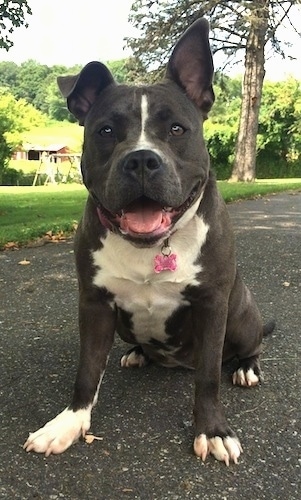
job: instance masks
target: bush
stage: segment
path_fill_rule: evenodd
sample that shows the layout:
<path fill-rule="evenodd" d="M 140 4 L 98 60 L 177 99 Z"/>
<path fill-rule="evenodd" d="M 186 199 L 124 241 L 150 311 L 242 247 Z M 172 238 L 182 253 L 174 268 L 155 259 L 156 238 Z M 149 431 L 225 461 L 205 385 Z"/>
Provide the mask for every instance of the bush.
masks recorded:
<path fill-rule="evenodd" d="M 283 159 L 274 159 L 268 158 L 264 155 L 259 155 L 257 162 L 256 171 L 256 178 L 261 179 L 268 179 L 275 178 L 273 179 L 284 178 L 301 178 L 301 161 L 287 161 Z"/>
<path fill-rule="evenodd" d="M 256 161 L 256 176 L 258 179 L 281 178 L 296 178 L 301 177 L 301 155 L 297 153 L 293 156 L 281 154 L 277 150 L 273 150 L 272 146 L 268 145 L 265 149 L 258 151 Z"/>
<path fill-rule="evenodd" d="M 229 178 L 231 174 L 235 147 L 235 128 L 224 125 L 208 121 L 206 124 L 205 137 L 211 161 L 211 165 L 216 175 L 218 180 L 225 180 Z"/>
<path fill-rule="evenodd" d="M 21 170 L 17 170 L 13 168 L 7 167 L 9 168 L 5 168 L 2 174 L 2 185 L 7 186 L 29 186 L 33 184 L 33 182 L 35 175 L 35 171 L 26 174 Z M 45 174 L 45 179 L 39 179 L 39 183 L 43 183 L 46 179 L 46 175 Z"/>
<path fill-rule="evenodd" d="M 21 169 L 17 171 L 17 170 L 10 168 L 5 168 L 2 172 L 2 185 L 7 186 L 13 186 L 18 185 L 18 179 L 22 173 Z"/>

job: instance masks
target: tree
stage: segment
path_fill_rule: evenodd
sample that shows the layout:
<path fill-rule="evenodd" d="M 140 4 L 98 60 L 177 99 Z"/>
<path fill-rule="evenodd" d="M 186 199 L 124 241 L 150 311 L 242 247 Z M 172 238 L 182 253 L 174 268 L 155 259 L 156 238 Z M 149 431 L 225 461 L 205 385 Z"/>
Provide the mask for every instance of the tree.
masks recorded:
<path fill-rule="evenodd" d="M 216 73 L 215 78 L 215 86 L 214 90 L 216 98 L 215 104 L 209 115 L 209 119 L 204 124 L 204 133 L 207 144 L 212 166 L 216 174 L 218 179 L 228 179 L 231 174 L 231 166 L 233 163 L 235 144 L 235 140 L 239 118 L 239 114 L 241 90 L 241 83 L 239 78 L 233 79 L 226 76 L 220 73 Z"/>
<path fill-rule="evenodd" d="M 51 71 L 48 66 L 40 64 L 34 60 L 27 60 L 21 64 L 18 74 L 16 92 L 16 97 L 26 99 L 28 103 L 30 103 L 38 109 L 40 109 L 40 100 L 36 97 L 44 90 L 45 81 Z"/>
<path fill-rule="evenodd" d="M 145 75 L 146 69 L 143 65 L 140 60 L 132 57 L 127 58 L 116 61 L 109 61 L 107 65 L 114 77 L 118 83 L 131 83 L 136 84 L 145 82 Z"/>
<path fill-rule="evenodd" d="M 198 18 L 204 16 L 211 20 L 212 46 L 213 54 L 223 50 L 229 61 L 244 54 L 245 66 L 239 127 L 236 142 L 234 163 L 231 180 L 251 181 L 255 178 L 256 154 L 256 139 L 258 127 L 258 120 L 264 76 L 265 48 L 269 43 L 274 51 L 284 56 L 283 44 L 278 38 L 277 33 L 279 27 L 287 19 L 293 29 L 295 29 L 289 15 L 292 7 L 300 3 L 300 0 L 244 0 L 228 1 L 208 0 L 200 2 L 193 0 L 137 0 L 133 3 L 130 20 L 139 30 L 142 36 L 135 38 L 129 38 L 127 42 L 136 57 L 140 58 L 146 67 L 151 68 L 160 61 L 160 67 L 165 64 L 167 56 L 179 35 L 185 28 Z"/>
<path fill-rule="evenodd" d="M 257 138 L 256 173 L 257 178 L 301 177 L 301 83 L 291 77 L 284 81 L 276 82 L 264 82 L 262 99 L 259 118 L 259 126 Z M 235 145 L 235 139 L 239 121 L 239 114 L 241 90 L 241 83 L 239 78 L 234 79 L 218 74 L 215 83 L 216 104 L 204 125 L 204 132 L 212 164 L 218 179 L 227 179 L 231 174 Z"/>
<path fill-rule="evenodd" d="M 13 45 L 13 41 L 11 39 L 11 35 L 16 27 L 19 27 L 23 25 L 27 27 L 28 25 L 26 21 L 26 15 L 31 15 L 32 12 L 28 4 L 27 0 L 2 0 L 0 6 L 0 27 L 1 31 L 0 38 L 0 48 L 4 48 L 8 51 Z"/>
<path fill-rule="evenodd" d="M 15 98 L 6 88 L 0 88 L 0 184 L 1 186 L 3 173 L 6 168 L 14 150 L 21 142 L 21 133 L 34 127 L 44 124 L 46 120 L 44 116 L 32 106 L 23 99 L 17 100 Z"/>
<path fill-rule="evenodd" d="M 273 82 L 265 82 L 259 120 L 258 141 L 258 177 L 267 176 L 266 173 L 275 177 L 280 175 L 284 177 L 296 177 L 300 175 L 301 167 L 301 83 L 291 77 L 285 81 L 275 83 Z"/>
<path fill-rule="evenodd" d="M 0 62 L 0 87 L 6 87 L 10 89 L 10 90 L 14 95 L 17 84 L 18 77 L 19 67 L 15 62 L 10 62 L 8 62 L 4 61 Z"/>

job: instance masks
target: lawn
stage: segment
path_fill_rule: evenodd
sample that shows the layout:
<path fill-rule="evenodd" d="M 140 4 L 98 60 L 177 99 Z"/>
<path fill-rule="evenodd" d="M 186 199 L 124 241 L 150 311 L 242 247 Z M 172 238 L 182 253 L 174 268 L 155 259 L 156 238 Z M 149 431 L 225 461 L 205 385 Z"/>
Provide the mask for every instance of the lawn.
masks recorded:
<path fill-rule="evenodd" d="M 81 185 L 76 184 L 19 187 L 8 187 L 0 186 L 0 249 L 13 247 L 12 242 L 17 246 L 21 246 L 44 236 L 48 233 L 47 238 L 56 235 L 68 235 L 72 234 L 80 218 L 87 195 L 85 188 Z M 301 190 L 301 179 L 273 179 L 271 180 L 259 180 L 254 183 L 229 183 L 225 181 L 219 181 L 218 185 L 222 195 L 227 202 L 245 198 L 253 198 L 267 194 L 290 190 Z"/>
<path fill-rule="evenodd" d="M 48 234 L 69 234 L 73 232 L 76 225 L 80 218 L 87 195 L 85 188 L 81 185 L 75 184 L 68 185 L 27 187 L 0 187 L 0 250 L 8 243 L 12 242 L 22 245 Z"/>
<path fill-rule="evenodd" d="M 268 194 L 286 191 L 301 191 L 301 178 L 293 178 L 291 179 L 287 178 L 285 179 L 260 179 L 253 183 L 233 183 L 225 181 L 218 181 L 219 189 L 224 199 L 227 203 L 229 202 L 247 198 L 251 199 Z"/>

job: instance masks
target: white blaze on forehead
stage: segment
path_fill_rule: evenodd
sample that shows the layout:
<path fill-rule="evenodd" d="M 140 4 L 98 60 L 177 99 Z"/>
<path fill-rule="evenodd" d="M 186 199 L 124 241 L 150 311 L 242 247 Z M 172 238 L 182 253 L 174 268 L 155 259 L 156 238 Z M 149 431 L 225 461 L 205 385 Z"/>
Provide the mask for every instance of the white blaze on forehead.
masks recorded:
<path fill-rule="evenodd" d="M 146 124 L 148 116 L 148 100 L 146 95 L 144 94 L 142 94 L 141 101 L 141 134 L 140 139 L 145 139 L 146 135 L 145 128 L 146 130 Z"/>
<path fill-rule="evenodd" d="M 138 139 L 137 143 L 134 149 L 135 150 L 149 149 L 154 150 L 155 148 L 154 144 L 147 138 L 147 123 L 149 116 L 149 106 L 148 99 L 146 94 L 142 94 L 141 99 L 141 126 L 140 135 Z"/>

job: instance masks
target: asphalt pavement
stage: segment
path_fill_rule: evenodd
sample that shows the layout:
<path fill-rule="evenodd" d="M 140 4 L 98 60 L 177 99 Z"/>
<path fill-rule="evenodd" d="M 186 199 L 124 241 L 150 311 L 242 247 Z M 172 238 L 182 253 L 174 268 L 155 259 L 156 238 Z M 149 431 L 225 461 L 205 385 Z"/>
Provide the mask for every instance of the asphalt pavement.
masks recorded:
<path fill-rule="evenodd" d="M 264 381 L 258 388 L 245 389 L 231 386 L 231 365 L 224 366 L 221 393 L 230 425 L 240 438 L 244 451 L 237 465 L 226 466 L 210 457 L 203 463 L 193 455 L 192 442 L 193 373 L 180 369 L 167 369 L 152 365 L 139 370 L 120 369 L 119 360 L 126 348 L 120 339 L 116 339 L 93 418 L 91 432 L 100 438 L 91 444 L 80 441 L 61 455 L 48 457 L 23 451 L 22 446 L 30 431 L 34 431 L 59 412 L 69 403 L 75 376 L 79 347 L 77 327 L 77 286 L 71 241 L 0 253 L 0 415 L 1 429 L 0 452 L 0 499 L 32 499 L 104 500 L 131 499 L 158 500 L 207 499 L 293 500 L 301 498 L 301 385 L 301 344 L 300 339 L 301 311 L 301 192 L 282 194 L 228 205 L 232 217 L 237 239 L 237 256 L 241 272 L 256 298 L 265 319 L 276 318 L 277 326 L 275 332 L 265 340 L 262 358 Z"/>

